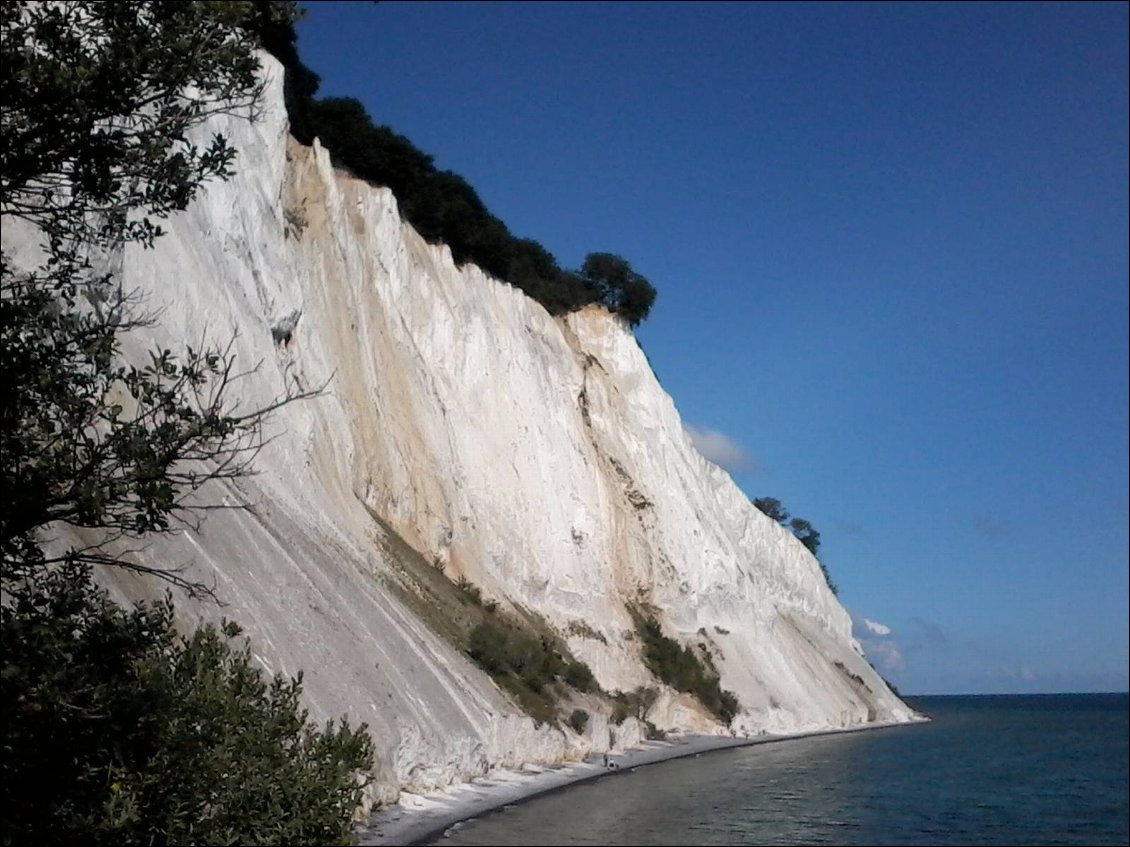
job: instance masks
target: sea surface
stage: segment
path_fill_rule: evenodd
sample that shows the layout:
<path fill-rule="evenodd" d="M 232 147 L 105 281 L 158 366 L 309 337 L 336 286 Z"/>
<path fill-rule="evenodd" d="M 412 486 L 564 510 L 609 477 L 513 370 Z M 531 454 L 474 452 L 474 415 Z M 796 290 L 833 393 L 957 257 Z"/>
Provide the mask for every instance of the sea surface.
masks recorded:
<path fill-rule="evenodd" d="M 1128 799 L 1128 697 L 1125 693 L 1086 695 L 949 696 L 906 698 L 913 707 L 934 719 L 929 723 L 864 732 L 807 738 L 715 752 L 641 768 L 526 801 L 456 826 L 435 845 L 724 845 L 728 844 L 951 845 L 1126 845 L 1130 839 Z"/>

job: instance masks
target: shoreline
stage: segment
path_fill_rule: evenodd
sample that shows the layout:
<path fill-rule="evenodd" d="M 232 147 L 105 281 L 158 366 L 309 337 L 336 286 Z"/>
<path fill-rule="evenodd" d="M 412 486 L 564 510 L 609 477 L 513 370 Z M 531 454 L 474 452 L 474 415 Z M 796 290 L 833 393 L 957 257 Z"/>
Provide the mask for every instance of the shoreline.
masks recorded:
<path fill-rule="evenodd" d="M 687 734 L 663 740 L 646 741 L 640 746 L 609 755 L 610 767 L 603 766 L 603 753 L 591 754 L 581 762 L 546 765 L 527 764 L 520 767 L 494 771 L 488 776 L 451 786 L 445 790 L 424 795 L 402 792 L 397 803 L 378 810 L 363 824 L 355 828 L 359 845 L 420 845 L 436 840 L 452 826 L 487 813 L 576 785 L 630 772 L 641 767 L 722 750 L 815 737 L 914 725 L 923 721 L 874 723 L 852 727 L 784 734 L 741 737 Z"/>

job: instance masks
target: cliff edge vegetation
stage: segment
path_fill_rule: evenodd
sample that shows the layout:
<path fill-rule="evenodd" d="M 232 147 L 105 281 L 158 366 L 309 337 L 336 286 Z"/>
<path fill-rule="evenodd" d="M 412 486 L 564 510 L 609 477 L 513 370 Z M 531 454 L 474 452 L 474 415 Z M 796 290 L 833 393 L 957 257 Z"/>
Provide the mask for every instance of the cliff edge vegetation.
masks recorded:
<path fill-rule="evenodd" d="M 647 278 L 633 270 L 629 262 L 614 253 L 591 252 L 578 270 L 562 269 L 553 255 L 535 240 L 513 236 L 504 222 L 490 212 L 471 185 L 461 175 L 435 167 L 434 159 L 387 125 L 375 124 L 359 99 L 344 97 L 316 97 L 321 80 L 299 57 L 293 21 L 264 12 L 253 23 L 264 45 L 285 67 L 285 100 L 292 135 L 302 144 L 311 145 L 316 137 L 330 153 L 335 164 L 368 183 L 392 189 L 403 217 L 429 242 L 447 244 L 457 264 L 474 263 L 497 279 L 513 284 L 556 316 L 596 303 L 604 306 L 634 327 L 646 319 L 656 298 L 656 290 Z"/>

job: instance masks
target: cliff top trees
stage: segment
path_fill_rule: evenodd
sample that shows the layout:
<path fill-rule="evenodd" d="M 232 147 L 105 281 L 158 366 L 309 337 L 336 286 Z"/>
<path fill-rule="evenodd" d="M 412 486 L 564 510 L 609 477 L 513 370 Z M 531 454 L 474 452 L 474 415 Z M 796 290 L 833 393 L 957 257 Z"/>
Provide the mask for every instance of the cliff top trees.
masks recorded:
<path fill-rule="evenodd" d="M 228 176 L 236 152 L 219 135 L 198 147 L 188 133 L 212 113 L 253 109 L 259 93 L 255 44 L 243 28 L 250 14 L 290 16 L 291 4 L 119 2 L 22 2 L 0 8 L 4 74 L 0 83 L 0 216 L 7 237 L 19 220 L 36 228 L 45 256 L 37 267 L 17 267 L 6 252 L 0 260 L 0 358 L 6 383 L 0 421 L 0 603 L 3 757 L 0 761 L 0 840 L 4 843 L 328 843 L 348 840 L 361 785 L 354 774 L 371 767 L 372 745 L 363 728 L 312 728 L 299 704 L 300 680 L 262 681 L 246 650 L 231 646 L 237 628 L 205 628 L 186 638 L 176 636 L 169 603 L 121 611 L 91 582 L 92 565 L 141 570 L 194 590 L 176 571 L 139 566 L 119 544 L 194 521 L 201 507 L 185 499 L 211 481 L 244 475 L 260 443 L 260 424 L 273 407 L 238 412 L 229 395 L 240 372 L 229 349 L 153 350 L 148 363 L 130 365 L 119 357 L 120 335 L 145 321 L 141 306 L 113 274 L 93 270 L 99 252 L 127 241 L 149 246 L 160 233 L 159 220 L 186 206 L 204 180 Z M 88 541 L 45 551 L 46 534 L 63 525 L 78 529 Z"/>
<path fill-rule="evenodd" d="M 754 499 L 753 505 L 766 515 L 772 519 L 783 525 L 787 524 L 789 517 L 788 513 L 780 501 L 775 498 L 765 497 Z"/>
<path fill-rule="evenodd" d="M 780 501 L 774 498 L 764 497 L 753 500 L 753 505 L 763 513 L 783 526 L 788 527 L 803 545 L 815 556 L 818 552 L 820 544 L 820 533 L 814 528 L 810 522 L 802 518 L 795 518 L 791 517 Z"/>
<path fill-rule="evenodd" d="M 612 311 L 620 315 L 633 327 L 645 320 L 656 297 L 656 290 L 647 279 L 633 270 L 629 262 L 616 255 L 608 253 L 591 253 L 586 257 L 579 274 L 590 284 L 596 293 L 598 300 Z"/>
<path fill-rule="evenodd" d="M 807 519 L 791 517 L 778 499 L 767 497 L 754 499 L 753 505 L 766 515 L 780 524 L 787 527 L 795 536 L 817 560 L 826 581 L 833 594 L 838 596 L 838 589 L 831 579 L 825 563 L 819 558 L 818 553 L 820 546 L 820 534 Z"/>
<path fill-rule="evenodd" d="M 296 36 L 292 26 L 285 20 L 257 18 L 254 26 L 266 48 L 285 66 L 286 105 L 293 135 L 302 143 L 310 144 L 316 136 L 338 166 L 371 183 L 388 187 L 396 194 L 402 216 L 429 242 L 447 244 L 457 264 L 472 262 L 496 278 L 510 283 L 541 304 L 550 314 L 559 315 L 599 302 L 635 327 L 646 318 L 656 296 L 655 288 L 623 259 L 609 253 L 592 253 L 578 272 L 561 268 L 556 260 L 539 242 L 514 236 L 500 219 L 491 214 L 476 192 L 460 175 L 437 169 L 434 160 L 388 126 L 375 124 L 360 101 L 353 98 L 316 98 L 320 78 L 300 61 L 295 45 Z"/>

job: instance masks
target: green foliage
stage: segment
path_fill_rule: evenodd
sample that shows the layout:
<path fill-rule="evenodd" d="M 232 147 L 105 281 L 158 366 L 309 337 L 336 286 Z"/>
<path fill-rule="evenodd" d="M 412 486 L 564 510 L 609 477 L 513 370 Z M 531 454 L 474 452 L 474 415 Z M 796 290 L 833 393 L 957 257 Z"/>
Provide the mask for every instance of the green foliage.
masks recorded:
<path fill-rule="evenodd" d="M 578 734 L 582 733 L 589 722 L 590 716 L 588 712 L 582 709 L 575 709 L 571 714 L 568 721 L 569 726 Z"/>
<path fill-rule="evenodd" d="M 753 503 L 759 510 L 780 524 L 790 529 L 794 535 L 817 560 L 825 580 L 833 594 L 838 596 L 838 588 L 832 581 L 825 563 L 818 556 L 820 545 L 820 534 L 807 519 L 791 517 L 780 501 L 774 498 L 756 498 Z"/>
<path fill-rule="evenodd" d="M 620 725 L 627 717 L 634 717 L 647 724 L 646 718 L 647 714 L 658 698 L 659 692 L 655 687 L 641 686 L 630 692 L 617 691 L 615 695 L 612 717 L 613 723 Z"/>
<path fill-rule="evenodd" d="M 614 703 L 613 710 L 611 717 L 612 722 L 617 725 L 621 725 L 627 718 L 633 716 L 633 709 L 629 703 L 618 698 Z"/>
<path fill-rule="evenodd" d="M 823 560 L 818 559 L 819 566 L 826 582 L 833 595 L 838 597 L 838 586 L 831 580 L 829 572 Z"/>
<path fill-rule="evenodd" d="M 203 179 L 228 176 L 235 151 L 217 134 L 203 147 L 189 140 L 187 132 L 214 113 L 248 111 L 260 94 L 254 45 L 243 30 L 253 16 L 252 3 L 73 2 L 61 3 L 4 3 L 0 12 L 4 73 L 0 79 L 4 141 L 1 151 L 3 212 L 35 222 L 52 239 L 79 237 L 87 243 L 123 238 L 150 243 L 160 230 L 153 221 L 185 208 Z M 291 24 L 294 4 L 264 4 L 258 14 L 282 27 Z"/>
<path fill-rule="evenodd" d="M 72 844 L 325 844 L 350 842 L 352 816 L 363 786 L 357 775 L 372 769 L 372 743 L 363 725 L 353 731 L 343 722 L 317 729 L 300 706 L 301 678 L 263 680 L 246 646 L 232 646 L 239 628 L 207 626 L 184 638 L 173 627 L 173 607 L 167 602 L 124 611 L 93 587 L 82 566 L 67 566 L 41 579 L 39 592 L 17 596 L 3 614 L 2 694 L 0 698 L 4 751 L 0 767 L 3 843 Z"/>
<path fill-rule="evenodd" d="M 786 525 L 790 519 L 788 512 L 783 506 L 780 501 L 774 498 L 765 497 L 761 498 L 757 498 L 753 501 L 753 505 L 769 517 L 782 525 Z"/>
<path fill-rule="evenodd" d="M 544 639 L 535 637 L 511 621 L 500 616 L 493 616 L 474 626 L 468 638 L 468 655 L 513 695 L 524 711 L 540 723 L 549 723 L 558 720 L 554 695 L 550 685 L 565 663 Z"/>
<path fill-rule="evenodd" d="M 317 136 L 334 156 L 335 160 L 364 180 L 380 174 L 381 184 L 386 185 L 399 197 L 413 196 L 435 172 L 431 157 L 417 150 L 408 139 L 383 126 L 374 126 L 363 105 L 354 98 L 325 98 L 311 104 L 310 117 Z"/>
<path fill-rule="evenodd" d="M 677 690 L 692 694 L 721 721 L 728 724 L 741 708 L 734 693 L 721 689 L 718 676 L 712 669 L 708 669 L 694 651 L 663 635 L 660 625 L 654 617 L 633 611 L 637 632 L 642 641 L 643 659 L 650 671 L 659 679 Z"/>
<path fill-rule="evenodd" d="M 482 589 L 464 576 L 460 576 L 456 584 L 467 601 L 479 606 L 483 606 Z"/>
<path fill-rule="evenodd" d="M 320 77 L 301 62 L 296 49 L 297 35 L 294 25 L 295 16 L 279 16 L 276 0 L 254 0 L 252 12 L 246 24 L 247 28 L 259 38 L 260 45 L 278 59 L 285 66 L 284 87 L 284 97 L 292 135 L 303 144 L 311 145 L 315 134 L 310 130 L 311 122 L 309 112 L 320 84 Z"/>
<path fill-rule="evenodd" d="M 564 649 L 556 640 L 544 635 L 537 635 L 508 616 L 498 614 L 482 620 L 470 632 L 467 642 L 467 654 L 500 684 L 512 693 L 525 710 L 539 721 L 548 722 L 557 720 L 554 688 L 556 683 L 562 682 L 580 691 L 591 691 L 597 688 L 591 669 L 586 664 L 563 656 Z"/>
<path fill-rule="evenodd" d="M 601 303 L 635 327 L 646 318 L 657 294 L 653 286 L 624 260 L 609 253 L 591 253 L 579 273 L 560 268 L 555 258 L 538 242 L 513 236 L 504 223 L 490 212 L 474 190 L 460 175 L 435 168 L 434 160 L 388 126 L 376 125 L 358 99 L 335 97 L 316 99 L 320 79 L 298 58 L 293 24 L 276 18 L 251 22 L 263 44 L 286 68 L 285 97 L 293 135 L 302 143 L 310 145 L 316 136 L 338 166 L 368 182 L 389 187 L 397 197 L 402 214 L 428 242 L 447 244 L 457 264 L 473 262 L 496 278 L 509 282 L 543 305 L 553 315 L 564 314 L 592 303 Z"/>
<path fill-rule="evenodd" d="M 38 267 L 18 269 L 3 255 L 0 297 L 0 355 L 7 385 L 0 415 L 0 585 L 2 761 L 0 767 L 3 844 L 345 843 L 362 786 L 357 773 L 372 768 L 372 744 L 365 730 L 334 723 L 319 731 L 300 706 L 301 679 L 262 680 L 246 647 L 232 647 L 235 625 L 177 636 L 170 602 L 123 611 L 93 585 L 90 567 L 97 564 L 155 574 L 191 590 L 207 590 L 182 579 L 176 570 L 143 567 L 122 553 L 122 541 L 190 526 L 210 504 L 200 489 L 209 482 L 243 476 L 260 444 L 261 421 L 275 406 L 240 412 L 228 401 L 238 372 L 229 349 L 154 350 L 144 366 L 126 365 L 119 356 L 120 336 L 146 323 L 137 303 L 111 274 L 94 274 L 90 257 L 130 242 L 147 248 L 162 233 L 158 221 L 187 206 L 204 180 L 228 177 L 235 153 L 222 136 L 196 147 L 187 132 L 213 113 L 252 111 L 259 93 L 253 42 L 243 29 L 251 16 L 289 26 L 293 4 L 124 2 L 6 3 L 2 10 L 3 175 L 0 208 L 5 228 L 17 218 L 41 232 L 45 257 Z M 43 551 L 44 529 L 64 525 L 81 530 L 84 546 Z"/>
<path fill-rule="evenodd" d="M 632 270 L 630 263 L 618 256 L 607 253 L 591 253 L 586 257 L 580 273 L 596 293 L 600 302 L 612 311 L 621 315 L 633 328 L 646 318 L 655 299 L 656 291 L 646 278 Z"/>
<path fill-rule="evenodd" d="M 468 654 L 485 670 L 497 677 L 513 676 L 533 692 L 540 694 L 566 670 L 566 663 L 557 648 L 547 638 L 534 636 L 500 620 L 489 620 L 479 624 L 470 632 Z"/>
<path fill-rule="evenodd" d="M 4 457 L 0 490 L 0 552 L 5 591 L 40 569 L 65 560 L 148 570 L 105 552 L 107 542 L 170 530 L 171 520 L 193 521 L 185 503 L 208 481 L 242 476 L 261 443 L 260 422 L 274 407 L 239 413 L 228 400 L 239 373 L 230 349 L 189 349 L 178 359 L 168 350 L 152 351 L 148 365 L 129 366 L 119 359 L 119 337 L 147 322 L 137 301 L 112 275 L 92 273 L 89 253 L 127 241 L 149 246 L 162 231 L 157 221 L 186 206 L 206 179 L 228 177 L 235 152 L 220 135 L 203 148 L 188 142 L 186 132 L 214 113 L 252 110 L 259 94 L 253 44 L 243 31 L 250 3 L 129 3 L 11 3 L 2 8 L 3 176 L 0 206 L 5 226 L 17 218 L 36 226 L 45 238 L 46 259 L 38 268 L 16 270 L 5 253 L 0 266 L 0 355 L 6 378 L 5 402 L 0 410 L 0 449 Z M 37 532 L 56 521 L 87 530 L 91 545 L 48 558 L 38 547 Z M 293 13 L 288 4 L 275 4 L 261 13 L 283 21 Z M 172 571 L 162 571 L 164 577 L 190 588 Z"/>
<path fill-rule="evenodd" d="M 800 518 L 792 518 L 789 524 L 789 527 L 793 533 L 801 542 L 814 556 L 818 554 L 820 543 L 820 533 L 813 528 L 811 524 L 807 520 Z"/>
<path fill-rule="evenodd" d="M 492 675 L 503 675 L 511 670 L 509 651 L 509 637 L 506 630 L 486 622 L 477 625 L 470 633 L 467 653 L 485 670 Z"/>
<path fill-rule="evenodd" d="M 576 660 L 567 663 L 564 675 L 564 683 L 581 692 L 588 692 L 596 690 L 597 684 L 590 668 L 586 663 Z"/>

